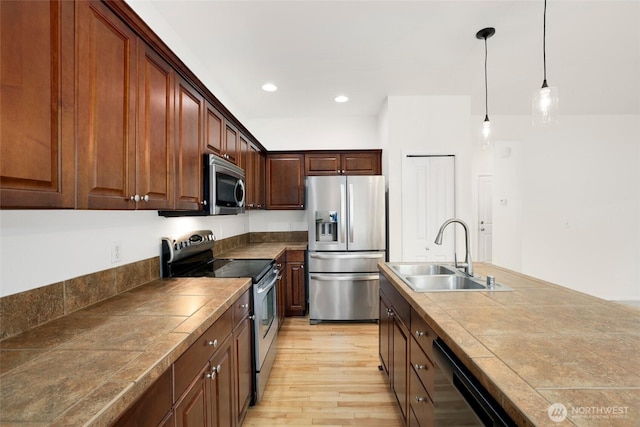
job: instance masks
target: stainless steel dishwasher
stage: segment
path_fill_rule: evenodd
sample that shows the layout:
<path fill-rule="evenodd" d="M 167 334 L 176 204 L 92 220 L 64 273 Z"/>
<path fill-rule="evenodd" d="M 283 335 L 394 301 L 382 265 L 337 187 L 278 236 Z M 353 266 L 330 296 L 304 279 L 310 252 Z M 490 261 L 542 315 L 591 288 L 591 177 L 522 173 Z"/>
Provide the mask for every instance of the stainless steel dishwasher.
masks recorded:
<path fill-rule="evenodd" d="M 483 426 L 516 426 L 515 422 L 509 417 L 503 409 L 439 337 L 433 344 L 435 368 L 435 387 L 433 399 L 434 405 L 434 422 L 435 427 L 454 426 L 464 426 L 468 427 Z"/>

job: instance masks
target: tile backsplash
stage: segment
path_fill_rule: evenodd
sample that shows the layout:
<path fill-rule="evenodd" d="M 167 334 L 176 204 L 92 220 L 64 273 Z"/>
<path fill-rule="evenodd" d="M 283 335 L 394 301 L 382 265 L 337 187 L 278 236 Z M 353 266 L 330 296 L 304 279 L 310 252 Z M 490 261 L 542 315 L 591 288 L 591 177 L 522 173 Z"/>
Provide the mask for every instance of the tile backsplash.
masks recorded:
<path fill-rule="evenodd" d="M 51 284 L 16 294 L 0 298 L 0 340 L 30 329 L 47 322 L 71 313 L 156 279 L 160 278 L 160 258 L 159 256 Z M 252 243 L 291 242 L 307 241 L 307 232 L 292 231 L 290 232 L 252 232 L 216 241 L 214 251 L 215 255 Z"/>

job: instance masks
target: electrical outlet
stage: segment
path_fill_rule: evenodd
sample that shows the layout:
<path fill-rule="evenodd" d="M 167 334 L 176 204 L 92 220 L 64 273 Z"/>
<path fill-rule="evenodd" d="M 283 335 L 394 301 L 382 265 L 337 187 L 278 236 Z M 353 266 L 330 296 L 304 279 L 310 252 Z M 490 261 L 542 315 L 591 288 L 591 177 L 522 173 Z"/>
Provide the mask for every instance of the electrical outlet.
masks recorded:
<path fill-rule="evenodd" d="M 114 241 L 113 243 L 112 241 L 111 252 L 111 260 L 112 264 L 116 263 L 121 262 L 122 258 L 122 246 L 120 241 Z"/>

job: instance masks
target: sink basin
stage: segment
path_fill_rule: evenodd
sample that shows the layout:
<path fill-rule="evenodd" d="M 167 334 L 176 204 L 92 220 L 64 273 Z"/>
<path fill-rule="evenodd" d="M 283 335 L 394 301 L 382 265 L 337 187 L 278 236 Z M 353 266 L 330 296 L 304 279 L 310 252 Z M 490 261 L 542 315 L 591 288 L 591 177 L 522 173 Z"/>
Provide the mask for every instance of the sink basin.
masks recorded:
<path fill-rule="evenodd" d="M 455 268 L 456 267 L 438 264 L 429 264 L 421 263 L 419 264 L 389 264 L 389 267 L 400 276 L 409 276 L 452 275 L 456 274 Z"/>
<path fill-rule="evenodd" d="M 486 289 L 485 285 L 468 277 L 453 275 L 449 275 L 445 276 L 407 276 L 404 278 L 411 288 L 417 291 L 441 291 L 464 290 L 473 290 Z"/>
<path fill-rule="evenodd" d="M 512 289 L 506 286 L 496 283 L 493 288 L 486 288 L 486 279 L 478 277 L 471 277 L 456 269 L 453 265 L 432 263 L 393 263 L 387 263 L 388 267 L 413 290 L 417 292 L 435 292 L 458 291 L 511 291 Z"/>

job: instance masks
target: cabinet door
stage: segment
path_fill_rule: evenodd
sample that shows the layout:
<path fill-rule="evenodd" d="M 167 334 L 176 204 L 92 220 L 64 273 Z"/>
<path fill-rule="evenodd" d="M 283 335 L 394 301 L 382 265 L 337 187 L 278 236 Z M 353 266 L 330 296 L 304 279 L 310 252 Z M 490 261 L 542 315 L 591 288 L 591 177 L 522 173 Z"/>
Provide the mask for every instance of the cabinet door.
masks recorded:
<path fill-rule="evenodd" d="M 210 394 L 209 400 L 212 410 L 211 426 L 216 427 L 229 427 L 235 425 L 234 396 L 233 350 L 232 339 L 230 338 L 224 342 L 211 360 L 211 372 L 215 372 L 211 381 Z"/>
<path fill-rule="evenodd" d="M 171 369 L 167 369 L 151 386 L 114 424 L 114 426 L 130 426 L 134 425 L 138 427 L 157 427 L 163 420 L 168 420 L 167 414 L 170 412 L 172 404 L 172 382 Z"/>
<path fill-rule="evenodd" d="M 304 209 L 304 155 L 295 153 L 291 154 L 277 154 L 268 154 L 266 160 L 266 209 L 280 209 L 299 210 Z"/>
<path fill-rule="evenodd" d="M 74 84 L 74 3 L 66 1 L 0 1 L 0 62 L 1 66 L 0 127 L 0 205 L 4 208 L 13 207 L 73 208 L 75 204 L 75 181 Z"/>
<path fill-rule="evenodd" d="M 212 374 L 209 364 L 206 364 L 200 372 L 196 379 L 190 386 L 182 399 L 177 404 L 175 408 L 176 422 L 176 427 L 201 427 L 210 425 L 212 407 L 209 400 L 210 394 L 209 390 L 211 379 L 207 376 Z"/>
<path fill-rule="evenodd" d="M 377 151 L 375 152 L 365 152 L 343 153 L 341 155 L 341 173 L 348 175 L 381 175 L 381 153 Z"/>
<path fill-rule="evenodd" d="M 206 153 L 211 153 L 222 157 L 224 150 L 225 126 L 225 121 L 223 116 L 217 109 L 207 102 L 206 105 L 205 116 L 205 146 L 204 148 Z"/>
<path fill-rule="evenodd" d="M 265 209 L 265 154 L 260 149 L 260 148 L 252 144 L 250 148 L 253 159 L 253 177 L 254 185 L 253 185 L 255 209 Z"/>
<path fill-rule="evenodd" d="M 238 130 L 231 123 L 225 123 L 225 148 L 223 153 L 223 157 L 232 163 L 239 165 L 240 155 L 240 138 Z"/>
<path fill-rule="evenodd" d="M 391 359 L 390 346 L 392 329 L 390 327 L 391 322 L 390 309 L 388 302 L 384 298 L 381 293 L 379 303 L 379 354 L 382 368 L 388 378 L 390 374 L 389 370 L 391 365 Z"/>
<path fill-rule="evenodd" d="M 239 144 L 238 149 L 239 147 L 238 158 L 238 165 L 244 170 L 246 175 L 250 175 L 250 171 L 249 171 L 252 167 L 252 160 L 249 155 L 250 149 L 250 144 L 247 138 L 241 133 L 239 133 Z"/>
<path fill-rule="evenodd" d="M 136 147 L 136 192 L 142 199 L 137 205 L 137 209 L 173 209 L 174 200 L 173 189 L 174 183 L 173 176 L 173 136 L 172 132 L 174 100 L 174 73 L 172 67 L 155 53 L 148 45 L 140 42 L 140 55 L 138 67 L 138 117 Z"/>
<path fill-rule="evenodd" d="M 199 210 L 202 199 L 202 162 L 200 150 L 203 130 L 203 113 L 204 103 L 203 98 L 188 82 L 178 77 L 177 82 L 175 115 L 176 113 L 176 165 L 175 169 L 176 179 L 176 209 Z"/>
<path fill-rule="evenodd" d="M 407 416 L 408 404 L 408 368 L 409 364 L 408 351 L 408 340 L 409 336 L 408 332 L 404 326 L 394 314 L 392 325 L 392 367 L 391 381 L 392 389 L 398 401 L 404 420 Z"/>
<path fill-rule="evenodd" d="M 236 376 L 235 380 L 237 393 L 236 394 L 236 407 L 235 412 L 237 415 L 237 426 L 242 424 L 251 400 L 253 387 L 252 343 L 252 339 L 251 328 L 252 320 L 246 317 L 236 329 L 234 332 L 235 348 L 235 370 Z"/>
<path fill-rule="evenodd" d="M 303 316 L 306 311 L 306 295 L 305 282 L 306 276 L 304 266 L 304 251 L 298 250 L 286 252 L 286 305 L 285 310 L 287 316 Z"/>
<path fill-rule="evenodd" d="M 79 208 L 116 209 L 134 209 L 136 204 L 131 198 L 135 195 L 135 131 L 137 36 L 101 2 L 77 2 L 77 18 L 78 62 L 77 70 L 78 110 L 77 119 L 78 145 L 78 199 L 77 204 Z"/>
<path fill-rule="evenodd" d="M 337 153 L 305 153 L 305 176 L 331 175 L 336 175 L 340 174 L 340 155 Z"/>

